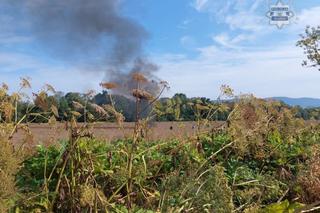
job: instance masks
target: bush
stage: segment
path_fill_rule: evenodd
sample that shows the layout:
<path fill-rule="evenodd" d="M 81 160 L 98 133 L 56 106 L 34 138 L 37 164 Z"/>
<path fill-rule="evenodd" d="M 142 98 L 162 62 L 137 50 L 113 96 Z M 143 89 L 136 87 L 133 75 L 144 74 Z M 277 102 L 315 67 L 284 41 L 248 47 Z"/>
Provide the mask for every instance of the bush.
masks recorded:
<path fill-rule="evenodd" d="M 9 141 L 10 140 L 6 140 L 7 136 L 8 135 L 2 135 L 1 133 L 0 138 L 0 212 L 6 212 L 8 208 L 12 205 L 12 201 L 16 198 L 15 176 L 19 169 L 21 161 L 21 157 L 18 152 L 16 152 L 13 146 Z M 0 131 L 4 131 L 3 129 L 1 130 L 0 128 Z"/>

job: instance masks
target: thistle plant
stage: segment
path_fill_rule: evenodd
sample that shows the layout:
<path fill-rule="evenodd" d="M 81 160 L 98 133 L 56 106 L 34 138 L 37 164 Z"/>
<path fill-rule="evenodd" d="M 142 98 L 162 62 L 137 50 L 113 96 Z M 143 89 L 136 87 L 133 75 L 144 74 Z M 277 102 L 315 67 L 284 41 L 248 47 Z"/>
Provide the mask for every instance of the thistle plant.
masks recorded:
<path fill-rule="evenodd" d="M 25 116 L 24 114 L 21 118 L 18 118 L 18 102 L 24 98 L 26 99 L 30 98 L 22 91 L 25 89 L 30 89 L 31 85 L 28 78 L 22 78 L 21 81 L 19 91 L 16 93 L 9 94 L 9 88 L 6 84 L 2 84 L 2 87 L 0 89 L 0 112 L 1 116 L 0 129 L 0 141 L 1 145 L 0 152 L 0 183 L 1 181 L 0 190 L 0 211 L 4 212 L 7 211 L 10 206 L 10 201 L 14 199 L 17 193 L 15 185 L 15 176 L 17 172 L 20 167 L 26 153 L 23 148 L 23 143 L 21 142 L 20 146 L 16 146 L 12 143 L 12 139 L 17 131 L 24 131 L 28 134 L 30 134 L 30 131 L 25 123 L 28 120 L 29 116 L 40 117 L 46 117 L 41 113 L 31 113 L 32 109 L 34 109 L 35 105 L 28 105 Z M 38 99 L 36 99 L 34 104 L 37 104 Z M 37 94 L 37 97 L 44 93 L 40 92 L 40 95 Z M 49 115 L 54 112 L 51 112 L 46 114 Z"/>

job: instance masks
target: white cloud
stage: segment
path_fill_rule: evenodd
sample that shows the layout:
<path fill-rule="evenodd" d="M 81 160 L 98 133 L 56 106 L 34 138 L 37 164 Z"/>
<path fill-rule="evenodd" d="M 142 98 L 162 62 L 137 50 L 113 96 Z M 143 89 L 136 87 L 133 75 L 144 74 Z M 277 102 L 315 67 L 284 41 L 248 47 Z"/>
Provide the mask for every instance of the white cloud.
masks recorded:
<path fill-rule="evenodd" d="M 264 15 L 267 11 L 267 2 L 263 0 L 245 0 L 247 1 L 239 0 L 207 0 L 203 1 L 199 0 L 194 2 L 195 8 L 200 12 L 205 12 L 209 14 L 215 22 L 226 24 L 230 30 L 238 30 L 252 33 L 256 34 L 263 33 L 271 33 L 275 30 L 275 26 L 269 26 L 267 17 Z M 300 31 L 304 29 L 306 25 L 317 26 L 320 22 L 320 6 L 317 7 L 309 8 L 301 10 L 300 12 L 296 12 L 295 16 L 292 20 L 292 24 L 284 29 Z"/>
<path fill-rule="evenodd" d="M 252 28 L 252 25 L 256 25 L 260 24 L 262 16 L 257 14 L 257 11 L 264 1 L 262 0 L 245 0 L 247 1 L 239 0 L 198 0 L 194 2 L 194 4 L 196 9 L 200 12 L 205 12 L 210 14 L 216 21 L 228 24 L 233 28 L 240 28 L 244 25 L 250 25 Z"/>
<path fill-rule="evenodd" d="M 187 35 L 182 37 L 181 36 L 180 41 L 181 45 L 186 48 L 192 48 L 194 47 L 196 43 L 193 37 Z"/>
<path fill-rule="evenodd" d="M 178 25 L 178 28 L 181 29 L 185 30 L 188 29 L 188 25 L 193 21 L 189 19 L 185 19 L 187 20 L 182 21 L 182 23 Z"/>
<path fill-rule="evenodd" d="M 205 5 L 207 4 L 209 0 L 195 0 L 194 4 L 192 5 L 194 6 L 196 10 L 200 11 L 204 9 Z"/>
<path fill-rule="evenodd" d="M 319 97 L 319 84 L 320 74 L 313 69 L 308 69 L 301 66 L 302 59 L 304 58 L 303 51 L 295 46 L 295 41 L 290 44 L 280 44 L 276 47 L 249 49 L 230 49 L 220 48 L 214 45 L 202 48 L 199 48 L 199 55 L 194 59 L 183 57 L 173 57 L 172 61 L 170 57 L 162 58 L 158 56 L 157 59 L 162 68 L 159 72 L 159 76 L 170 83 L 172 89 L 170 95 L 176 92 L 183 92 L 190 96 L 204 96 L 214 98 L 219 94 L 219 87 L 223 84 L 227 84 L 234 88 L 237 92 L 248 93 L 252 93 L 260 97 L 282 96 L 297 97 Z"/>
<path fill-rule="evenodd" d="M 233 30 L 241 30 L 248 31 L 257 32 L 261 31 L 265 29 L 267 24 L 266 18 L 263 16 L 248 12 L 249 11 L 241 11 L 239 12 L 234 14 L 230 14 L 225 17 L 225 23 Z"/>
<path fill-rule="evenodd" d="M 216 20 L 228 25 L 229 29 L 221 33 L 216 34 L 212 36 L 214 42 L 224 48 L 237 49 L 244 49 L 247 47 L 253 47 L 254 42 L 259 41 L 263 48 L 264 40 L 274 39 L 276 43 L 290 43 L 295 46 L 299 34 L 303 33 L 305 28 L 307 25 L 316 26 L 320 24 L 320 7 L 315 7 L 301 10 L 300 12 L 297 12 L 292 24 L 280 30 L 268 24 L 268 19 L 264 16 L 262 8 L 264 0 L 251 0 L 247 1 L 235 0 L 227 0 L 224 7 L 221 7 L 220 12 L 216 13 L 214 11 L 207 8 L 206 12 L 213 14 L 219 14 Z M 200 50 L 211 56 L 213 52 L 219 52 L 216 47 L 209 46 Z M 218 0 L 216 1 L 210 1 L 210 6 L 212 9 L 220 5 L 223 2 Z"/>
<path fill-rule="evenodd" d="M 224 33 L 217 35 L 213 37 L 213 40 L 219 44 L 226 47 L 233 47 L 232 44 L 232 42 L 230 42 L 230 38 L 229 38 L 228 34 Z"/>
<path fill-rule="evenodd" d="M 233 37 L 231 37 L 226 33 L 222 33 L 212 37 L 213 40 L 218 44 L 224 47 L 229 48 L 238 49 L 243 47 L 239 46 L 239 43 L 246 41 L 252 40 L 256 38 L 256 35 L 252 34 L 248 34 L 242 33 L 244 34 L 239 34 Z"/>
<path fill-rule="evenodd" d="M 241 42 L 245 42 L 249 40 L 254 40 L 257 38 L 274 31 L 274 27 L 268 25 L 268 20 L 263 14 L 267 11 L 260 12 L 264 2 L 266 5 L 266 2 L 262 0 L 228 0 L 224 1 L 220 0 L 209 0 L 206 2 L 206 6 L 204 10 L 200 10 L 200 12 L 207 12 L 212 17 L 215 22 L 220 23 L 227 25 L 229 29 L 223 33 L 218 34 L 213 36 L 214 41 L 226 47 L 233 48 L 237 45 L 238 46 Z"/>
<path fill-rule="evenodd" d="M 183 92 L 190 96 L 205 96 L 214 98 L 218 95 L 220 85 L 227 84 L 234 88 L 237 92 L 252 93 L 260 97 L 281 96 L 301 97 L 305 96 L 314 97 L 319 97 L 319 86 L 320 72 L 308 72 L 309 69 L 300 66 L 303 56 L 302 50 L 296 47 L 293 42 L 292 45 L 280 45 L 276 48 L 272 47 L 263 49 L 256 49 L 252 50 L 244 49 L 226 49 L 213 45 L 197 49 L 200 53 L 196 58 L 192 59 L 182 55 L 169 54 L 158 56 L 154 56 L 154 60 L 162 66 L 158 74 L 160 78 L 169 82 L 171 87 L 171 92 L 165 95 L 171 95 L 176 92 Z M 28 73 L 32 80 L 33 90 L 38 90 L 46 83 L 52 84 L 57 90 L 68 91 L 78 91 L 83 92 L 89 89 L 94 89 L 99 90 L 99 83 L 104 77 L 103 72 L 92 72 L 73 67 L 51 66 L 44 64 L 29 56 L 23 55 L 0 53 L 0 73 L 3 73 L 5 67 L 6 72 L 0 80 L 6 82 L 16 90 L 19 80 L 18 76 L 24 77 L 26 74 L 22 71 L 9 72 L 9 70 L 30 69 L 35 70 L 31 73 Z"/>
<path fill-rule="evenodd" d="M 317 26 L 320 25 L 320 7 L 312 7 L 314 8 L 304 9 L 300 12 L 301 13 L 296 14 L 296 19 L 295 17 L 294 21 L 289 27 L 290 30 L 295 31 L 300 33 L 304 30 L 307 25 L 313 26 Z"/>
<path fill-rule="evenodd" d="M 53 85 L 57 90 L 62 91 L 78 91 L 83 92 L 89 89 L 99 89 L 99 82 L 105 77 L 103 72 L 95 71 L 89 71 L 84 67 L 74 67 L 50 64 L 49 64 L 29 55 L 13 53 L 4 52 L 0 52 L 0 67 L 1 81 L 0 83 L 4 82 L 8 84 L 14 92 L 17 90 L 19 85 L 19 77 L 30 77 L 34 92 L 38 90 L 46 83 Z"/>

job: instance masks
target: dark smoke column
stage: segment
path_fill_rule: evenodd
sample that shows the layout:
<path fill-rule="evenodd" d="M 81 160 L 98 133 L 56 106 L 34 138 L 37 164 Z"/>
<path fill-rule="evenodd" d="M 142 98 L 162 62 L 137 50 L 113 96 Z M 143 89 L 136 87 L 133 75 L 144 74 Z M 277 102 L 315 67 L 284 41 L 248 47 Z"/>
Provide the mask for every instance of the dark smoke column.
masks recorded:
<path fill-rule="evenodd" d="M 106 78 L 106 80 L 115 82 L 120 85 L 115 92 L 128 96 L 132 93 L 133 84 L 130 79 L 133 72 L 142 72 L 150 82 L 145 85 L 145 89 L 149 89 L 150 92 L 155 94 L 159 89 L 157 85 L 153 83 L 151 79 L 155 79 L 154 73 L 157 71 L 157 66 L 148 61 L 143 53 L 143 46 L 148 37 L 147 33 L 142 26 L 121 14 L 119 8 L 119 0 L 0 0 L 0 8 L 6 8 L 9 14 L 15 14 L 13 18 L 25 23 L 26 31 L 30 33 L 36 44 L 40 47 L 40 51 L 52 58 L 73 66 L 79 66 L 89 71 L 104 70 Z"/>
<path fill-rule="evenodd" d="M 142 58 L 142 51 L 144 42 L 148 37 L 146 32 L 143 27 L 132 20 L 120 14 L 118 0 L 0 0 L 0 6 L 6 6 L 12 10 L 15 14 L 19 13 L 21 15 L 20 19 L 28 23 L 28 30 L 44 50 L 53 57 L 72 63 L 88 63 L 100 65 L 117 72 L 128 70 L 132 63 L 138 58 Z"/>

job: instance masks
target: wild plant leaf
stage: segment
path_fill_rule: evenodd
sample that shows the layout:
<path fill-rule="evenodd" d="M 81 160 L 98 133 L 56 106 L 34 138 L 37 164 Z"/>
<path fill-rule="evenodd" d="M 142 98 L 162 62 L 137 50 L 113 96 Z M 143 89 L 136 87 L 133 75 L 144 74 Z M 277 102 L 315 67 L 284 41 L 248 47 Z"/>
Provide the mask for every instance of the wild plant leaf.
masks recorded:
<path fill-rule="evenodd" d="M 80 113 L 76 111 L 72 111 L 70 112 L 73 116 L 77 117 L 81 117 L 81 113 Z"/>
<path fill-rule="evenodd" d="M 52 113 L 53 113 L 56 118 L 59 118 L 59 114 L 58 109 L 55 105 L 52 105 L 51 108 Z"/>

